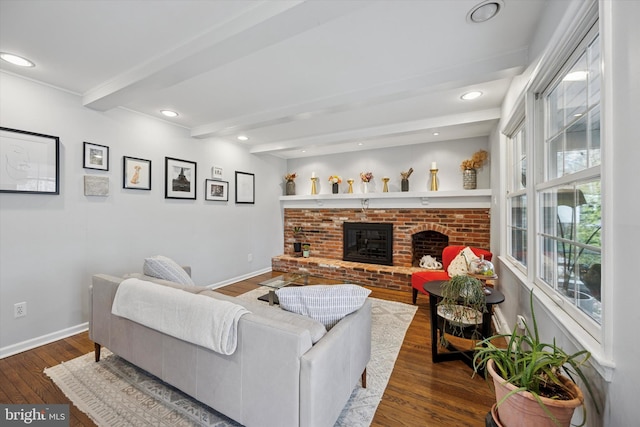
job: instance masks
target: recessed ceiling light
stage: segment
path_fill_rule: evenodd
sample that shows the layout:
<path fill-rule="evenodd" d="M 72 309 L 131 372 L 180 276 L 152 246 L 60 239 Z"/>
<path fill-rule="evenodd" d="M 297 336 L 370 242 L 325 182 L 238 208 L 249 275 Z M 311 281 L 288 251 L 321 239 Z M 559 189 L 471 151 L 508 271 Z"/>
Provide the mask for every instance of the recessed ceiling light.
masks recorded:
<path fill-rule="evenodd" d="M 359 146 L 363 146 L 363 143 L 362 142 L 358 142 L 357 145 Z"/>
<path fill-rule="evenodd" d="M 249 138 L 247 136 L 243 135 L 239 135 L 238 137 L 237 135 L 237 139 L 241 141 L 247 141 Z"/>
<path fill-rule="evenodd" d="M 473 23 L 480 23 L 485 22 L 491 19 L 497 15 L 504 6 L 503 1 L 501 0 L 487 0 L 480 3 L 470 10 L 467 16 L 467 21 Z"/>
<path fill-rule="evenodd" d="M 585 81 L 587 80 L 588 72 L 586 71 L 575 71 L 568 73 L 563 79 L 563 81 Z"/>
<path fill-rule="evenodd" d="M 161 110 L 160 113 L 167 117 L 177 117 L 179 114 L 177 112 L 170 110 Z"/>
<path fill-rule="evenodd" d="M 27 59 L 20 56 L 9 53 L 2 52 L 0 54 L 0 58 L 5 61 L 17 66 L 26 67 L 35 67 L 35 64 L 31 61 Z"/>
<path fill-rule="evenodd" d="M 481 96 L 482 96 L 483 93 L 480 91 L 472 91 L 466 93 L 461 96 L 461 99 L 466 100 L 473 100 Z"/>
<path fill-rule="evenodd" d="M 438 132 L 433 132 L 433 136 L 439 136 L 440 133 Z"/>

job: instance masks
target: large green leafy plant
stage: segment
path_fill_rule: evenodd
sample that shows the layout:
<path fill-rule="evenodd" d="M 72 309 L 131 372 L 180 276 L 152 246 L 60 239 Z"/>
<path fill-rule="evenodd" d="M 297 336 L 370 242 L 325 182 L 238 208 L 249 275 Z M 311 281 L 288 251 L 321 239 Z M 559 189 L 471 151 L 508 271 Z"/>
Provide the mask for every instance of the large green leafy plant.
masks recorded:
<path fill-rule="evenodd" d="M 533 303 L 533 290 L 530 292 L 530 306 L 532 317 L 532 330 L 525 321 L 524 334 L 519 334 L 517 329 L 511 334 L 499 334 L 485 339 L 478 344 L 476 348 L 473 362 L 475 373 L 485 369 L 490 360 L 494 361 L 494 370 L 507 382 L 517 387 L 498 402 L 498 407 L 511 396 L 519 392 L 524 391 L 531 393 L 540 406 L 554 422 L 559 424 L 540 398 L 544 397 L 557 400 L 569 400 L 576 396 L 571 396 L 569 389 L 560 379 L 563 373 L 575 382 L 574 375 L 580 377 L 594 403 L 596 410 L 600 411 L 594 396 L 591 386 L 582 369 L 591 355 L 587 350 L 581 350 L 572 354 L 567 353 L 556 345 L 555 338 L 551 344 L 540 341 Z M 493 343 L 508 340 L 505 348 L 498 347 Z M 586 423 L 586 408 L 583 404 L 583 418 Z"/>

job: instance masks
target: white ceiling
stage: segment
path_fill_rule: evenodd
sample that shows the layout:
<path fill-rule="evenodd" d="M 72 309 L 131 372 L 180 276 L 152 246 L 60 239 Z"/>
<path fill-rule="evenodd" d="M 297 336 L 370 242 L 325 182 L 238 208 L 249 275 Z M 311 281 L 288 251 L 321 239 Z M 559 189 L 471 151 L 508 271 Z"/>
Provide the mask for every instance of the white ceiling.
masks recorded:
<path fill-rule="evenodd" d="M 289 158 L 489 135 L 500 116 L 499 108 L 512 78 L 529 65 L 528 49 L 546 0 L 505 0 L 500 14 L 488 22 L 473 25 L 466 20 L 467 13 L 482 0 L 357 0 L 257 1 L 227 0 L 0 0 L 0 51 L 23 55 L 37 64 L 35 68 L 22 69 L 2 61 L 1 69 L 81 94 L 83 106 L 101 111 L 121 107 L 158 117 L 189 129 L 194 138 L 220 137 L 234 140 L 240 134 L 248 135 L 250 151 Z M 474 101 L 462 101 L 459 96 L 471 89 L 484 91 L 484 96 Z M 166 119 L 158 111 L 163 108 L 178 111 L 179 117 Z"/>

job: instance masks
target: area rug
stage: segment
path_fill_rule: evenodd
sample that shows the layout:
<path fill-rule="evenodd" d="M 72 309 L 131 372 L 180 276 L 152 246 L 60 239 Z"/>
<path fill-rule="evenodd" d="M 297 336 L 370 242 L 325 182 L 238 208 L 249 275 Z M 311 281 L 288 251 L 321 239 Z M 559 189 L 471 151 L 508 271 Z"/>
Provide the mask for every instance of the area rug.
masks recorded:
<path fill-rule="evenodd" d="M 224 427 L 241 426 L 239 424 L 188 396 L 135 366 L 103 349 L 101 362 L 95 364 L 93 352 L 50 368 L 44 371 L 75 405 L 101 427 L 130 426 L 201 426 Z M 353 427 L 370 425 L 390 377 L 407 329 L 418 307 L 405 304 L 372 298 L 372 356 L 367 368 L 367 388 L 356 387 L 335 425 Z M 253 299 L 266 292 L 260 288 L 240 296 L 244 298 Z"/>

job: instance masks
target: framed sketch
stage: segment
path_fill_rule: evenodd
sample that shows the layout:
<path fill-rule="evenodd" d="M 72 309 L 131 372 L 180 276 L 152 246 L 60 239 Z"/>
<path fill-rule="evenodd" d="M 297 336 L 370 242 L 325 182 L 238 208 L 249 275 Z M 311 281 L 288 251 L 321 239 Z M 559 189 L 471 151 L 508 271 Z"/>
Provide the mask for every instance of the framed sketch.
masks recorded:
<path fill-rule="evenodd" d="M 83 167 L 87 169 L 92 169 L 108 171 L 109 169 L 109 147 L 88 142 L 84 142 L 84 160 Z"/>
<path fill-rule="evenodd" d="M 196 199 L 197 164 L 194 162 L 167 157 L 165 157 L 165 198 L 170 199 Z"/>
<path fill-rule="evenodd" d="M 123 188 L 128 189 L 151 190 L 151 161 L 145 159 L 123 156 Z"/>
<path fill-rule="evenodd" d="M 213 179 L 223 180 L 223 171 L 222 167 L 218 166 L 214 166 L 211 168 L 212 178 Z"/>
<path fill-rule="evenodd" d="M 59 137 L 8 128 L 0 127 L 0 192 L 51 194 L 59 195 Z"/>
<path fill-rule="evenodd" d="M 243 172 L 235 171 L 235 203 L 251 204 L 255 204 L 255 174 Z"/>
<path fill-rule="evenodd" d="M 224 181 L 209 179 L 205 179 L 205 200 L 214 201 L 228 201 L 228 182 Z"/>
<path fill-rule="evenodd" d="M 84 175 L 84 192 L 85 196 L 100 196 L 105 197 L 109 196 L 109 178 L 106 176 Z"/>

